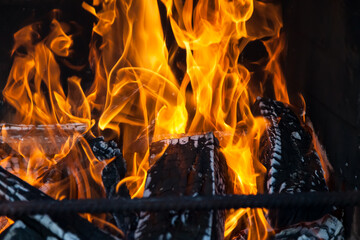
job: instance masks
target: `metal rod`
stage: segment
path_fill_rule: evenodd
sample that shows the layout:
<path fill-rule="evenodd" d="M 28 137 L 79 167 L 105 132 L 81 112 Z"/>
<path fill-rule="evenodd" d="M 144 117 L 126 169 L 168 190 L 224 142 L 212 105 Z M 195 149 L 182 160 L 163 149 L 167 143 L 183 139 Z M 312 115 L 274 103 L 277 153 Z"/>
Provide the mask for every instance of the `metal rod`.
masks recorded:
<path fill-rule="evenodd" d="M 80 213 L 97 213 L 112 212 L 135 211 L 146 211 L 191 210 L 227 209 L 250 208 L 292 208 L 323 207 L 334 206 L 343 207 L 360 205 L 360 192 L 311 192 L 309 193 L 283 194 L 234 195 L 191 197 L 185 196 L 179 197 L 153 198 L 131 199 L 90 199 L 74 200 L 52 201 L 41 200 L 31 201 L 0 202 L 0 215 L 10 216 L 14 216 L 34 214 L 53 214 Z"/>

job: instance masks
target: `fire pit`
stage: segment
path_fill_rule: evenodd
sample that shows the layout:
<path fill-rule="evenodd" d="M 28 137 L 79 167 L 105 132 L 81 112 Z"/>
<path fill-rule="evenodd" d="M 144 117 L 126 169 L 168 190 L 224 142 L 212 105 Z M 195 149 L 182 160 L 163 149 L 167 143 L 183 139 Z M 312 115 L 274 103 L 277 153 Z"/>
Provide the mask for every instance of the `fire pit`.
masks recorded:
<path fill-rule="evenodd" d="M 13 44 L 7 48 L 13 64 L 1 72 L 7 75 L 2 86 L 2 120 L 0 146 L 0 198 L 3 202 L 0 239 L 283 239 L 345 239 L 350 233 L 351 225 L 344 216 L 344 207 L 359 205 L 359 194 L 351 192 L 345 195 L 331 194 L 332 190 L 339 191 L 339 178 L 316 134 L 318 121 L 315 117 L 315 128 L 306 112 L 306 99 L 300 94 L 302 89 L 289 81 L 289 89 L 282 69 L 288 46 L 292 46 L 292 31 L 281 18 L 287 19 L 291 4 L 278 1 L 166 1 L 108 1 L 24 2 L 20 1 L 0 3 L 20 14 L 16 7 L 23 5 L 24 15 L 30 16 L 13 29 Z M 290 67 L 285 73 L 292 75 Z"/>

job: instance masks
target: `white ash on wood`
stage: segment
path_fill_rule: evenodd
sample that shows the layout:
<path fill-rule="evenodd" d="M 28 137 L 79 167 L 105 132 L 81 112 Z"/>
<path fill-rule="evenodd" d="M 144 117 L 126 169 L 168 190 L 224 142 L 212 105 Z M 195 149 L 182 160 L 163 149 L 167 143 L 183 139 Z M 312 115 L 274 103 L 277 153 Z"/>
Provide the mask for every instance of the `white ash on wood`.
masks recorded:
<path fill-rule="evenodd" d="M 211 132 L 203 135 L 188 136 L 177 139 L 172 139 L 156 142 L 151 145 L 150 152 L 150 162 L 154 162 L 154 158 L 161 153 L 163 153 L 161 157 L 154 163 L 148 171 L 143 197 L 196 196 L 203 196 L 224 195 L 226 192 L 226 184 L 227 168 L 225 160 L 221 156 L 217 140 Z M 179 211 L 157 212 L 141 212 L 139 222 L 135 234 L 135 239 L 223 239 L 224 235 L 224 230 L 225 212 L 212 210 L 210 211 Z"/>
<path fill-rule="evenodd" d="M 15 216 L 7 216 L 15 220 L 21 220 L 27 227 L 32 229 L 44 239 L 52 237 L 66 240 L 97 239 L 114 239 L 112 236 L 102 231 L 86 220 L 75 214 L 57 215 L 36 214 L 32 215 L 19 217 Z M 19 178 L 0 167 L 0 199 L 11 201 L 18 201 L 43 200 L 52 201 L 56 201 L 36 188 L 25 182 Z"/>

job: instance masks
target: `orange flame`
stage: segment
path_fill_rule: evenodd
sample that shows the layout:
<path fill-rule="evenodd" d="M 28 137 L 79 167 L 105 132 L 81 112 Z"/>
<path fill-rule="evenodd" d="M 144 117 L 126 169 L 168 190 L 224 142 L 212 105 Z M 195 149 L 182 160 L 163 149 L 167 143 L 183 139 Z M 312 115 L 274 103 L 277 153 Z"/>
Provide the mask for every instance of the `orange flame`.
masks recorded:
<path fill-rule="evenodd" d="M 71 56 L 72 38 L 66 32 L 66 25 L 53 19 L 50 34 L 43 39 L 36 30 L 36 24 L 25 27 L 15 34 L 15 43 L 12 53 L 15 57 L 8 81 L 3 93 L 5 98 L 17 111 L 16 121 L 25 124 L 40 124 L 57 127 L 48 127 L 44 132 L 51 143 L 55 142 L 58 135 L 63 136 L 63 141 L 51 156 L 37 143 L 38 139 L 31 138 L 34 145 L 30 151 L 28 143 L 12 141 L 12 136 L 6 128 L 2 129 L 3 140 L 22 156 L 27 170 L 15 169 L 16 173 L 56 198 L 94 198 L 103 194 L 91 187 L 92 181 L 101 186 L 101 170 L 108 161 L 100 162 L 94 156 L 82 136 L 98 121 L 98 129 L 109 138 L 120 137 L 123 144 L 123 153 L 128 162 L 128 176 L 118 184 L 126 184 L 132 197 L 141 197 L 149 165 L 149 147 L 152 142 L 177 135 L 213 131 L 217 133 L 234 187 L 231 191 L 236 194 L 255 194 L 263 188 L 258 184 L 267 170 L 257 161 L 260 137 L 265 127 L 264 120 L 252 116 L 250 109 L 255 93 L 250 90 L 251 72 L 239 63 L 239 56 L 250 41 L 268 39 L 263 41 L 269 55 L 269 60 L 265 70 L 272 75 L 276 100 L 289 101 L 279 61 L 285 40 L 279 35 L 282 24 L 280 7 L 275 4 L 249 0 L 197 0 L 162 0 L 175 40 L 169 48 L 164 35 L 158 3 L 154 0 L 136 1 L 97 0 L 91 5 L 84 3 L 82 7 L 99 19 L 94 26 L 89 61 L 95 75 L 92 86 L 85 92 L 81 86 L 81 79 L 75 76 L 67 79 L 68 92 L 64 91 L 56 58 Z M 236 211 L 229 211 L 225 226 L 225 237 L 230 238 L 240 222 L 246 222 L 249 239 L 265 239 L 272 230 L 266 220 L 264 209 L 240 209 Z M 183 79 L 177 79 L 172 70 L 172 64 L 176 51 L 184 51 L 186 55 L 186 65 Z M 83 130 L 65 131 L 61 124 L 79 123 L 85 126 Z M 55 172 L 60 164 L 68 170 L 67 178 L 63 179 Z M 11 158 L 2 159 L 2 165 L 9 165 Z M 49 174 L 54 182 L 49 183 L 44 180 Z M 21 54 L 20 48 L 26 50 Z"/>

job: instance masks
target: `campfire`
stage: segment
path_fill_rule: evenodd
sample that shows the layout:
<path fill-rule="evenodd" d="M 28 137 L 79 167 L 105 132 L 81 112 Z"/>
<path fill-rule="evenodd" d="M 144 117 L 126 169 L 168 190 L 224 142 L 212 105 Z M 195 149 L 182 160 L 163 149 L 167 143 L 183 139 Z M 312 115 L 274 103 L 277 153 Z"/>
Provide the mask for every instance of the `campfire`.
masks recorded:
<path fill-rule="evenodd" d="M 294 104 L 290 100 L 281 66 L 286 40 L 283 30 L 281 5 L 278 1 L 236 0 L 135 1 L 96 0 L 82 2 L 82 13 L 94 18 L 86 64 L 77 64 L 78 40 L 81 36 L 79 23 L 63 21 L 59 10 L 52 10 L 45 21 L 36 21 L 21 28 L 14 34 L 14 43 L 11 50 L 12 66 L 2 93 L 4 106 L 10 109 L 1 125 L 0 198 L 6 202 L 29 201 L 42 201 L 52 203 L 69 200 L 98 199 L 125 201 L 140 199 L 193 199 L 197 201 L 207 198 L 235 195 L 320 193 L 329 191 L 329 163 L 306 111 L 305 99 L 300 95 L 301 104 Z M 330 205 L 326 207 L 210 209 L 192 209 L 152 211 L 118 211 L 98 213 L 63 213 L 11 214 L 0 217 L 1 239 L 151 239 L 343 239 L 342 209 Z M 263 56 L 253 58 L 260 51 Z"/>

